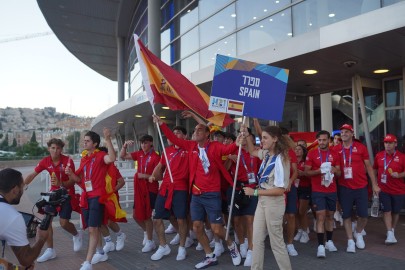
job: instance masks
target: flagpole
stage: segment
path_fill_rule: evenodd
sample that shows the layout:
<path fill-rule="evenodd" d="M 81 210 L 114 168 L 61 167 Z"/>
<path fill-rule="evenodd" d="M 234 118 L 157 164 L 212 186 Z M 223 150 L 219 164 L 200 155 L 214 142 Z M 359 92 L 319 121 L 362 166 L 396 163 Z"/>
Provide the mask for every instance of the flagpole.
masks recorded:
<path fill-rule="evenodd" d="M 238 173 L 240 161 L 241 152 L 242 148 L 242 144 L 240 144 L 239 147 L 238 151 L 237 160 L 236 166 L 234 179 L 232 192 L 231 201 L 229 212 L 227 227 L 226 232 L 225 241 L 227 241 L 228 240 L 230 227 L 232 216 L 234 200 L 234 198 Z M 242 124 L 244 125 L 245 124 L 246 116 L 243 116 Z"/>
<path fill-rule="evenodd" d="M 167 157 L 166 151 L 165 149 L 163 140 L 159 124 L 157 121 L 156 124 L 158 131 L 159 136 L 161 144 L 162 144 L 163 152 L 166 162 L 167 167 L 169 174 L 171 182 L 172 183 L 173 183 L 173 179 L 170 166 L 170 163 Z M 153 105 L 152 106 L 152 110 L 154 115 L 157 115 L 155 111 L 155 109 Z"/>

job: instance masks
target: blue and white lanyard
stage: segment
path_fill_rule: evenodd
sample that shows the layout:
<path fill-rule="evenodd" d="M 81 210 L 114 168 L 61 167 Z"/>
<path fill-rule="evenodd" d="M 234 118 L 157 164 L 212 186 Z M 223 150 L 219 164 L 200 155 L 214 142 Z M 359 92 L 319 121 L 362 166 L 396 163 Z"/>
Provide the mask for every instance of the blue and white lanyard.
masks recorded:
<path fill-rule="evenodd" d="M 342 145 L 342 151 L 343 157 L 344 167 L 346 167 L 346 160 L 345 149 Z M 351 167 L 352 157 L 352 144 L 350 147 L 349 165 L 349 167 Z"/>
<path fill-rule="evenodd" d="M 318 151 L 320 159 L 320 163 L 322 164 L 323 163 L 322 159 L 322 155 L 320 150 L 318 147 Z M 326 156 L 326 161 L 324 162 L 328 162 L 329 152 L 329 151 L 328 149 Z"/>
<path fill-rule="evenodd" d="M 86 177 L 87 171 L 86 169 L 87 165 L 84 166 L 84 176 L 85 180 L 91 180 L 92 174 L 92 170 L 95 159 L 96 158 L 92 158 L 92 162 L 91 160 L 89 175 L 90 173 L 90 178 L 88 178 Z"/>
<path fill-rule="evenodd" d="M 394 158 L 396 153 L 396 149 L 392 157 L 392 158 L 388 163 L 388 165 L 386 162 L 387 158 L 386 151 L 384 154 L 384 175 L 388 167 Z"/>

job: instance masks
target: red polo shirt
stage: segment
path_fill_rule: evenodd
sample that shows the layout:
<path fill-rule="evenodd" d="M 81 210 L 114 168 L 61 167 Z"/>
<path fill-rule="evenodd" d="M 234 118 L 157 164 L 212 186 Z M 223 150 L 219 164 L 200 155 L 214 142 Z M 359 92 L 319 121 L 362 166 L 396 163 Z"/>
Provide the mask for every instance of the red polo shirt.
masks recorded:
<path fill-rule="evenodd" d="M 136 151 L 131 153 L 131 156 L 134 161 L 138 161 L 138 167 L 137 172 L 136 172 L 134 177 L 134 181 L 146 181 L 149 192 L 158 193 L 158 190 L 159 186 L 158 182 L 149 183 L 148 179 L 138 179 L 137 175 L 139 173 L 151 175 L 152 174 L 155 167 L 156 167 L 160 160 L 160 156 L 155 152 L 153 148 L 148 152 L 146 153 L 145 154 L 143 150 Z"/>
<path fill-rule="evenodd" d="M 377 170 L 378 176 L 377 175 L 378 185 L 383 192 L 394 195 L 405 195 L 405 183 L 404 178 L 392 178 L 391 175 L 392 172 L 396 172 L 401 173 L 405 171 L 405 155 L 398 151 L 390 155 L 386 154 L 385 155 L 386 151 L 380 151 L 375 157 L 373 168 Z M 386 183 L 382 183 L 381 176 L 384 172 L 386 175 Z M 388 168 L 384 169 L 384 159 L 386 167 Z"/>

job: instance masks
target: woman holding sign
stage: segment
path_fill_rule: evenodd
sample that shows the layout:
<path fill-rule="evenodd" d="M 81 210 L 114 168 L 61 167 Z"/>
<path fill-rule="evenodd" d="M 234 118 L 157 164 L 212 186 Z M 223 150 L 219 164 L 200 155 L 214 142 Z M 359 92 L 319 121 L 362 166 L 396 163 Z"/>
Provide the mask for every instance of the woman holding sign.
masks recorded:
<path fill-rule="evenodd" d="M 285 206 L 284 193 L 289 183 L 289 177 L 290 165 L 288 152 L 290 147 L 288 142 L 282 134 L 281 129 L 276 126 L 268 126 L 263 128 L 261 141 L 262 145 L 262 149 L 255 149 L 251 140 L 246 140 L 248 149 L 251 155 L 257 156 L 262 162 L 258 174 L 258 186 L 254 189 L 247 187 L 244 188 L 245 194 L 251 196 L 258 196 L 258 203 L 255 214 L 253 226 L 253 252 L 252 265 L 251 269 L 263 269 L 266 232 L 267 231 L 269 235 L 272 250 L 280 270 L 291 269 L 291 265 L 283 237 L 283 218 L 285 210 Z M 248 136 L 247 128 L 242 126 L 242 131 L 245 136 Z"/>

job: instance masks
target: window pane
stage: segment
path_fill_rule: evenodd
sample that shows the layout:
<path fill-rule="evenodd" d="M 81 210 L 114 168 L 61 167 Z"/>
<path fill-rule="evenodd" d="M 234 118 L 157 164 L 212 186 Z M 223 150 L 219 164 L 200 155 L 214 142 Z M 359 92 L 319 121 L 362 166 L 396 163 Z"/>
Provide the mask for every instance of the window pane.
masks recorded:
<path fill-rule="evenodd" d="M 170 50 L 171 46 L 166 47 L 164 50 L 161 51 L 161 60 L 166 63 L 166 64 L 171 65 L 172 61 L 171 63 L 171 59 Z"/>
<path fill-rule="evenodd" d="M 386 121 L 387 133 L 392 134 L 393 134 L 397 137 L 398 141 L 397 146 L 398 150 L 404 152 L 405 150 L 405 112 L 404 110 L 390 110 L 386 111 Z"/>
<path fill-rule="evenodd" d="M 200 24 L 200 46 L 202 47 L 220 38 L 225 36 L 235 30 L 236 27 L 235 18 L 231 16 L 235 11 L 235 6 L 231 5 L 206 21 Z"/>
<path fill-rule="evenodd" d="M 397 80 L 385 81 L 385 95 L 386 107 L 403 106 L 404 104 L 404 93 L 402 80 Z"/>
<path fill-rule="evenodd" d="M 283 11 L 261 21 L 243 30 L 238 32 L 237 36 L 238 40 L 238 55 L 241 55 L 275 43 L 286 39 L 291 38 L 291 16 L 290 9 L 288 9 Z"/>
<path fill-rule="evenodd" d="M 227 56 L 236 57 L 236 46 L 235 39 L 236 39 L 235 35 L 232 35 L 200 51 L 200 69 L 215 64 L 216 54 L 226 55 Z"/>
<path fill-rule="evenodd" d="M 180 41 L 181 46 L 180 53 L 180 58 L 181 58 L 185 57 L 198 50 L 199 48 L 199 44 L 198 27 L 197 27 L 185 34 L 186 35 L 181 36 Z M 177 57 L 176 60 L 178 60 Z"/>
<path fill-rule="evenodd" d="M 222 8 L 232 0 L 200 0 L 199 3 L 199 10 L 200 16 L 199 14 L 200 20 L 200 21 L 206 18 L 217 11 Z"/>
<path fill-rule="evenodd" d="M 181 61 L 181 69 L 180 69 L 182 74 L 189 74 L 198 70 L 199 68 L 199 53 L 196 53 L 188 57 Z"/>
<path fill-rule="evenodd" d="M 197 25 L 198 23 L 198 6 L 196 4 L 192 7 L 189 7 L 187 11 L 180 15 L 180 35 L 184 33 L 188 30 Z"/>

